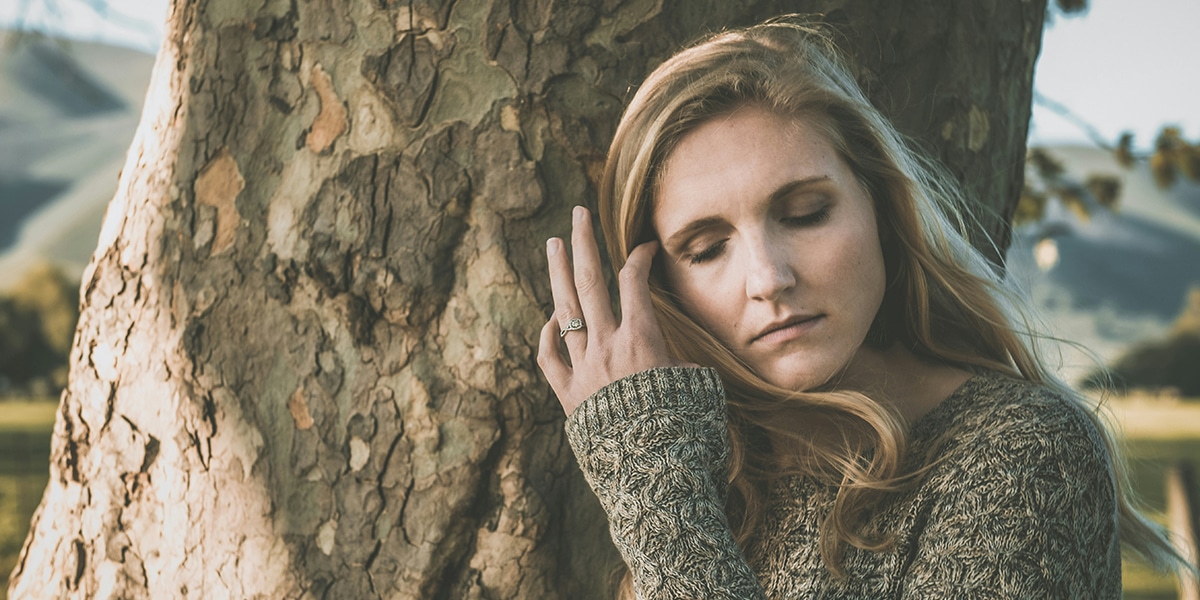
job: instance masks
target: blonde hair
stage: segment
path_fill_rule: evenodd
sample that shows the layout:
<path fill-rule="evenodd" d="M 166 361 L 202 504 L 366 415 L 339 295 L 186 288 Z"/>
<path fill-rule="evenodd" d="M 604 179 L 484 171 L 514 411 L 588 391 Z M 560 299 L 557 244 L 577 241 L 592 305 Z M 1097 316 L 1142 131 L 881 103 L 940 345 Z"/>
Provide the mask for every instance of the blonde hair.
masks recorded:
<path fill-rule="evenodd" d="M 1114 461 L 1119 501 L 1120 535 L 1126 546 L 1164 568 L 1178 557 L 1161 532 L 1132 506 L 1124 464 L 1110 433 L 1084 399 L 1049 372 L 1036 351 L 1036 335 L 1021 301 L 1002 285 L 994 269 L 967 240 L 960 190 L 942 170 L 912 149 L 864 96 L 827 34 L 793 16 L 744 29 L 717 33 L 671 57 L 649 76 L 632 99 L 614 135 L 601 184 L 598 210 L 614 268 L 620 268 L 636 245 L 656 238 L 650 218 L 661 168 L 679 141 L 702 123 L 743 106 L 756 106 L 813 125 L 830 140 L 875 202 L 888 281 L 883 303 L 866 342 L 882 346 L 899 342 L 918 355 L 963 367 L 997 370 L 1051 387 L 1082 407 L 1103 434 Z M 766 485 L 781 473 L 802 474 L 839 487 L 834 504 L 820 528 L 819 546 L 823 562 L 836 577 L 845 575 L 840 562 L 847 543 L 866 550 L 885 550 L 893 543 L 887 532 L 865 531 L 865 512 L 925 470 L 904 474 L 905 428 L 899 416 L 883 404 L 858 392 L 799 392 L 770 385 L 681 309 L 656 272 L 651 277 L 651 296 L 670 349 L 679 358 L 717 369 L 726 388 L 732 452 L 727 513 L 736 539 L 749 557 L 755 556 L 754 533 L 762 515 Z M 809 434 L 818 430 L 840 432 L 834 440 Z M 632 598 L 628 573 L 620 595 Z"/>

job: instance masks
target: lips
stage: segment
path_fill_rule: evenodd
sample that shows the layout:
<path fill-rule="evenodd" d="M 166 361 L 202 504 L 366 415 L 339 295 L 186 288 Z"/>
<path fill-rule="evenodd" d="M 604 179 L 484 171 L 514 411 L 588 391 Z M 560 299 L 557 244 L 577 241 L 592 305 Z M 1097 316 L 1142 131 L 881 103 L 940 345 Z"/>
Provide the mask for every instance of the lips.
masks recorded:
<path fill-rule="evenodd" d="M 803 332 L 823 318 L 823 313 L 813 315 L 796 315 L 772 323 L 766 327 L 758 334 L 750 340 L 750 344 L 763 341 L 770 341 L 776 338 L 790 338 Z"/>

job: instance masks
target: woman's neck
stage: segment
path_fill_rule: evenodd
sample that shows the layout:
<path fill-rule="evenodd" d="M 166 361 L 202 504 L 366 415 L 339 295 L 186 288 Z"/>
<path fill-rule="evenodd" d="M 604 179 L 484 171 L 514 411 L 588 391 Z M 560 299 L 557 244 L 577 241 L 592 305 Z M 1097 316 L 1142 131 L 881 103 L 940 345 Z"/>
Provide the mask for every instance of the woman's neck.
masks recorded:
<path fill-rule="evenodd" d="M 838 389 L 847 389 L 857 391 L 893 407 L 906 424 L 914 423 L 944 401 L 972 375 L 968 372 L 956 367 L 924 359 L 898 344 L 892 344 L 888 349 L 880 350 L 865 347 L 858 352 L 851 365 L 831 387 Z"/>

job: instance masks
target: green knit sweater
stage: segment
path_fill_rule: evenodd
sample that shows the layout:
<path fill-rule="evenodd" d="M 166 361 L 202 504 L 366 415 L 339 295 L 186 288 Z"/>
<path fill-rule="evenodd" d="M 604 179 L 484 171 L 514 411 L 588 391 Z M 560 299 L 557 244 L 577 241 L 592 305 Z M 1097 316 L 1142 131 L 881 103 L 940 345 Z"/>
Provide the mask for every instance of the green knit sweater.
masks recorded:
<path fill-rule="evenodd" d="M 850 576 L 837 580 L 821 564 L 817 541 L 819 527 L 837 491 L 804 478 L 783 478 L 772 489 L 764 522 L 758 533 L 760 555 L 749 562 L 733 539 L 723 511 L 729 456 L 724 393 L 716 372 L 710 369 L 666 368 L 646 371 L 614 382 L 592 396 L 567 418 L 567 435 L 585 476 L 607 512 L 612 538 L 632 573 L 637 596 L 643 600 L 689 598 L 1120 598 L 1121 580 L 1115 491 L 1110 460 L 1098 431 L 1080 408 L 1044 387 L 993 373 L 975 375 L 910 429 L 909 457 L 937 456 L 937 465 L 905 492 L 896 494 L 871 514 L 874 523 L 895 534 L 895 548 L 877 553 L 849 547 L 843 563 Z"/>

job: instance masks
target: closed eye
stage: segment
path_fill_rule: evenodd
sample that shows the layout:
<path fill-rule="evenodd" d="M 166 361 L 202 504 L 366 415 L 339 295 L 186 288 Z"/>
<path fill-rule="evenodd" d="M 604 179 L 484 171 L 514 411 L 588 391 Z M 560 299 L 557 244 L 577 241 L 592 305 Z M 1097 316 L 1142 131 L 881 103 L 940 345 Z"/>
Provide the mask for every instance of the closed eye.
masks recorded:
<path fill-rule="evenodd" d="M 826 220 L 830 214 L 830 207 L 826 206 L 817 211 L 806 215 L 794 217 L 786 217 L 781 219 L 781 222 L 786 225 L 796 227 L 808 227 L 820 224 Z"/>
<path fill-rule="evenodd" d="M 727 239 L 723 239 L 698 252 L 684 256 L 691 264 L 695 265 L 709 261 L 717 257 L 723 252 Z"/>

